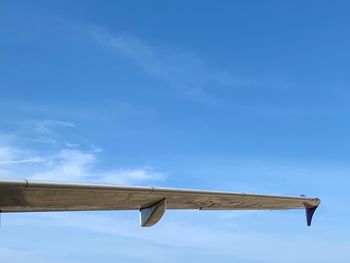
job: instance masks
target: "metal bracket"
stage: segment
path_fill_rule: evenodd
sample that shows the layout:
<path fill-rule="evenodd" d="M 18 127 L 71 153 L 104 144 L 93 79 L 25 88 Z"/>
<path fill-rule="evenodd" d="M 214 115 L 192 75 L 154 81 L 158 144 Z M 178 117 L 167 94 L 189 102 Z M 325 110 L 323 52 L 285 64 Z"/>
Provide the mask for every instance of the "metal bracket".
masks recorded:
<path fill-rule="evenodd" d="M 166 208 L 166 199 L 164 198 L 151 206 L 146 208 L 141 208 L 140 211 L 140 225 L 143 227 L 148 227 L 152 226 L 158 222 L 161 219 L 165 212 Z"/>

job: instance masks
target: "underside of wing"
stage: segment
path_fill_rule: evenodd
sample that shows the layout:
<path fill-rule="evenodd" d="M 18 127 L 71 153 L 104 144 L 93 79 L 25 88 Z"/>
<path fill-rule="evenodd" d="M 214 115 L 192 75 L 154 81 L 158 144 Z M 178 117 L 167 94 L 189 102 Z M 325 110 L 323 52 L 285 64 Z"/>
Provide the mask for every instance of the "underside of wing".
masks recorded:
<path fill-rule="evenodd" d="M 124 186 L 90 184 L 50 182 L 26 180 L 0 180 L 0 210 L 3 212 L 30 212 L 71 211 L 98 210 L 141 210 L 141 225 L 146 226 L 152 225 L 158 221 L 164 213 L 165 209 L 190 209 L 213 210 L 276 210 L 305 208 L 312 217 L 313 212 L 320 202 L 318 198 L 294 197 L 224 192 L 183 189 L 159 188 L 150 186 L 146 187 Z"/>

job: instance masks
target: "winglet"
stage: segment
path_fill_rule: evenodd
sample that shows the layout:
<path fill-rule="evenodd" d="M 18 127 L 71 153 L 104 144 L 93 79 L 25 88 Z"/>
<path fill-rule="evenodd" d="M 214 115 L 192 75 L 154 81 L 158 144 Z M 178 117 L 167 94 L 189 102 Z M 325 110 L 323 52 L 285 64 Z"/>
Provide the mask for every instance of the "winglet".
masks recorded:
<path fill-rule="evenodd" d="M 307 223 L 307 226 L 311 226 L 312 220 L 314 213 L 316 210 L 318 206 L 313 206 L 315 207 L 307 208 L 306 206 L 305 210 Z"/>
<path fill-rule="evenodd" d="M 305 208 L 305 212 L 306 216 L 307 226 L 311 226 L 312 220 L 314 213 L 318 207 L 318 206 L 320 202 L 321 201 L 317 198 L 314 200 L 317 201 L 317 205 L 311 206 L 309 205 L 311 204 L 304 203 Z M 305 197 L 305 195 L 301 195 L 301 197 Z"/>

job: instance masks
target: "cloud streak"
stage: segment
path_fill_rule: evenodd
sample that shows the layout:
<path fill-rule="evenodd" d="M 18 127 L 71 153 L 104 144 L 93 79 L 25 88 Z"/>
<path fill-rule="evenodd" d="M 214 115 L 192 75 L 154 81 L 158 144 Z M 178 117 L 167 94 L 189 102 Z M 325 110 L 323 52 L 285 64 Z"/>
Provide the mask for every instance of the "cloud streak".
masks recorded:
<path fill-rule="evenodd" d="M 202 60 L 197 56 L 188 52 L 183 52 L 174 49 L 151 45 L 137 38 L 124 34 L 114 35 L 110 34 L 105 28 L 95 27 L 92 33 L 95 40 L 102 45 L 109 47 L 116 51 L 120 54 L 127 57 L 147 73 L 165 82 L 170 87 L 186 98 L 197 101 L 209 103 L 215 103 L 219 102 L 215 95 L 215 90 L 224 87 L 233 88 L 249 86 L 251 83 L 233 76 L 232 74 L 222 70 L 218 70 L 210 67 Z"/>
<path fill-rule="evenodd" d="M 15 154 L 15 150 L 8 147 L 0 147 L 0 174 L 6 174 L 8 178 L 15 178 L 22 177 L 22 170 L 26 169 L 26 178 L 41 180 L 48 180 L 67 181 L 82 182 L 84 181 L 104 183 L 129 184 L 142 183 L 146 181 L 152 181 L 163 180 L 167 177 L 165 173 L 155 171 L 152 167 L 148 166 L 124 169 L 102 170 L 96 168 L 97 158 L 97 152 L 85 152 L 79 149 L 74 149 L 64 148 L 54 153 L 44 156 L 35 156 L 24 159 L 19 159 L 20 157 Z"/>
<path fill-rule="evenodd" d="M 32 148 L 20 147 L 20 141 L 15 132 L 11 136 L 11 140 L 4 142 L 4 140 L 0 141 L 0 176 L 7 178 L 28 178 L 42 180 L 49 180 L 79 182 L 92 182 L 103 183 L 126 184 L 139 184 L 150 181 L 166 180 L 166 173 L 156 171 L 152 166 L 144 166 L 123 168 L 105 169 L 99 167 L 98 156 L 103 150 L 93 145 L 89 145 L 89 150 L 82 150 L 79 144 L 63 142 L 61 146 L 57 141 L 53 142 L 57 145 L 53 151 L 50 147 L 44 150 L 36 151 Z M 76 127 L 74 123 L 70 122 L 54 120 L 32 120 L 24 122 L 26 126 L 32 127 L 26 131 L 34 134 L 34 139 L 43 134 L 49 139 L 54 139 L 56 135 L 56 131 L 57 127 L 70 128 Z M 28 139 L 32 141 L 33 137 Z"/>
<path fill-rule="evenodd" d="M 30 120 L 26 122 L 28 126 L 30 126 L 34 131 L 35 132 L 39 134 L 50 134 L 52 133 L 53 129 L 60 127 L 69 128 L 74 128 L 75 126 L 75 124 L 71 122 L 56 120 L 50 119 L 46 119 L 48 120 Z"/>
<path fill-rule="evenodd" d="M 43 159 L 39 156 L 28 153 L 27 152 L 16 147 L 6 146 L 0 146 L 0 167 L 5 166 L 10 167 L 14 165 L 26 164 L 39 163 L 43 161 Z"/>

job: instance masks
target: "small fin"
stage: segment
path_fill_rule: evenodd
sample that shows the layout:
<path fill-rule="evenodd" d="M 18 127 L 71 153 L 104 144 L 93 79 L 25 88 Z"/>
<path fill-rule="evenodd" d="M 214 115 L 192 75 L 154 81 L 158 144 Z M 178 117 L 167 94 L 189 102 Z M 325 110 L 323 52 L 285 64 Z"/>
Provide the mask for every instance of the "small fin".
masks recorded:
<path fill-rule="evenodd" d="M 307 224 L 307 226 L 311 226 L 312 220 L 314 213 L 316 210 L 318 206 L 314 206 L 316 207 L 306 208 L 305 209 Z"/>
<path fill-rule="evenodd" d="M 307 204 L 303 204 L 305 205 L 305 212 L 306 216 L 307 226 L 311 226 L 312 222 L 312 220 L 314 213 L 318 207 L 318 205 L 316 206 L 310 207 L 309 208 Z M 305 195 L 300 195 L 301 197 L 305 197 Z"/>
<path fill-rule="evenodd" d="M 143 227 L 147 227 L 152 226 L 158 222 L 161 219 L 165 212 L 167 203 L 165 198 L 156 203 L 149 207 L 144 208 L 140 209 L 140 225 Z"/>

